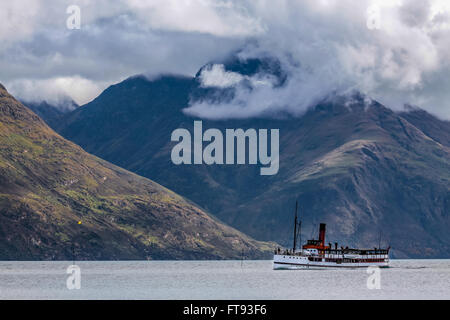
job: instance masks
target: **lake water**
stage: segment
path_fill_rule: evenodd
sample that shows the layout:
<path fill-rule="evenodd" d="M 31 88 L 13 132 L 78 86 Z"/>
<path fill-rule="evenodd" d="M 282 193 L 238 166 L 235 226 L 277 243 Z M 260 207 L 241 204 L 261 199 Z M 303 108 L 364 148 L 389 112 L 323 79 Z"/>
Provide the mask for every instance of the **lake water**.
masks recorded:
<path fill-rule="evenodd" d="M 65 271 L 72 262 L 0 262 L 0 299 L 450 299 L 450 260 L 391 260 L 391 268 L 380 270 L 380 289 L 368 289 L 367 280 L 370 275 L 365 268 L 361 269 L 286 270 L 272 270 L 272 261 L 116 261 L 95 261 L 76 262 L 81 271 L 81 289 L 67 290 L 66 281 L 69 276 Z"/>

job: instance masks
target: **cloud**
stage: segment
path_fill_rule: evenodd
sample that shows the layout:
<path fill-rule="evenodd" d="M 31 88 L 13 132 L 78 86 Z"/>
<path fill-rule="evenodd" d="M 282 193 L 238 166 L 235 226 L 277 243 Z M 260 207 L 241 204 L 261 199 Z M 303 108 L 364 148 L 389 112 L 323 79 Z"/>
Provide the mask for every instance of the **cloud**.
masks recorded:
<path fill-rule="evenodd" d="M 396 110 L 402 109 L 405 103 L 419 106 L 443 118 L 450 119 L 450 94 L 447 88 L 450 81 L 450 50 L 449 5 L 443 1 L 329 1 L 306 1 L 298 2 L 285 1 L 268 9 L 268 2 L 262 1 L 250 4 L 250 11 L 261 19 L 266 31 L 263 36 L 256 36 L 258 45 L 248 45 L 239 55 L 244 59 L 261 57 L 268 52 L 279 60 L 289 77 L 283 86 L 268 86 L 261 90 L 247 90 L 236 83 L 235 98 L 231 101 L 216 103 L 204 101 L 193 101 L 188 113 L 209 118 L 225 117 L 234 118 L 261 116 L 278 112 L 286 112 L 297 115 L 302 113 L 310 106 L 331 92 L 346 94 L 357 89 Z M 370 23 L 370 15 L 376 13 L 378 22 L 373 29 Z"/>
<path fill-rule="evenodd" d="M 3 43 L 0 47 L 0 81 L 8 88 L 13 88 L 16 95 L 20 98 L 27 96 L 41 97 L 44 91 L 42 85 L 30 85 L 30 83 L 52 84 L 58 79 L 73 79 L 74 88 L 84 88 L 85 93 L 68 91 L 68 94 L 79 103 L 84 103 L 94 98 L 98 93 L 98 89 L 117 82 L 136 74 L 156 75 L 163 73 L 171 73 L 193 76 L 206 62 L 219 57 L 223 57 L 243 44 L 246 36 L 258 29 L 253 20 L 241 13 L 235 17 L 231 14 L 237 6 L 222 1 L 220 5 L 211 1 L 182 1 L 178 2 L 154 1 L 141 2 L 135 1 L 100 1 L 74 0 L 69 3 L 62 1 L 18 0 L 4 5 L 0 14 L 0 39 Z M 81 10 L 81 30 L 69 30 L 66 26 L 66 19 L 70 16 L 65 12 L 69 4 L 79 5 Z M 46 100 L 58 100 L 60 90 L 47 89 L 46 93 L 55 95 Z M 178 18 L 174 20 L 174 15 L 179 8 L 189 6 L 189 2 L 193 8 L 185 12 L 178 12 Z M 192 9 L 200 6 L 205 7 L 198 12 Z M 40 91 L 31 95 L 33 88 Z M 88 82 L 94 87 L 89 89 Z"/>
<path fill-rule="evenodd" d="M 200 86 L 206 88 L 211 87 L 220 88 L 225 89 L 223 88 L 235 87 L 243 81 L 245 80 L 246 84 L 251 85 L 252 88 L 269 86 L 271 87 L 276 84 L 278 79 L 274 76 L 267 73 L 261 73 L 251 76 L 243 75 L 237 72 L 230 71 L 226 71 L 224 64 L 209 64 L 202 68 L 199 76 Z"/>
<path fill-rule="evenodd" d="M 32 35 L 35 27 L 38 23 L 37 15 L 39 10 L 39 3 L 31 1 L 27 2 L 25 7 L 23 1 L 10 1 L 2 3 L 2 10 L 0 10 L 0 39 L 3 47 L 8 46 L 17 39 L 22 39 Z"/>
<path fill-rule="evenodd" d="M 213 87 L 224 88 L 236 85 L 237 84 L 242 81 L 245 77 L 239 73 L 227 71 L 226 72 L 223 64 L 213 64 L 203 69 L 200 75 L 201 86 L 206 87 Z"/>
<path fill-rule="evenodd" d="M 187 32 L 197 32 L 210 34 L 218 36 L 233 37 L 251 36 L 262 33 L 264 29 L 259 23 L 258 18 L 250 14 L 245 6 L 239 5 L 239 1 L 209 0 L 130 0 L 128 2 L 131 9 L 135 11 L 142 22 L 154 29 L 158 29 Z"/>
<path fill-rule="evenodd" d="M 16 96 L 20 96 L 20 99 L 24 101 L 45 101 L 56 106 L 63 105 L 67 101 L 69 97 L 73 99 L 79 105 L 89 102 L 91 98 L 97 96 L 107 87 L 104 83 L 102 87 L 99 83 L 77 76 L 71 77 L 61 77 L 46 79 L 19 79 L 11 82 L 8 88 L 9 92 Z"/>
<path fill-rule="evenodd" d="M 66 92 L 80 103 L 90 100 L 106 86 L 135 74 L 156 75 L 162 73 L 175 73 L 193 76 L 201 66 L 211 61 L 220 61 L 230 53 L 242 47 L 239 56 L 243 59 L 270 55 L 278 59 L 288 78 L 280 87 L 264 74 L 248 76 L 227 72 L 218 64 L 202 74 L 204 86 L 235 86 L 234 99 L 226 103 L 194 102 L 188 112 L 207 117 L 245 117 L 282 112 L 299 115 L 329 92 L 346 92 L 357 89 L 394 109 L 401 109 L 405 103 L 416 105 L 446 119 L 450 119 L 450 3 L 446 0 L 363 0 L 359 1 L 341 0 L 281 0 L 276 3 L 268 0 L 253 1 L 205 0 L 141 0 L 99 1 L 77 0 L 72 1 L 18 0 L 3 4 L 0 14 L 0 79 L 8 88 L 13 87 L 19 97 L 23 95 L 39 96 L 41 91 L 56 96 Z M 66 8 L 70 3 L 81 7 L 81 30 L 66 29 Z M 53 85 L 54 89 L 43 89 L 44 85 Z"/>

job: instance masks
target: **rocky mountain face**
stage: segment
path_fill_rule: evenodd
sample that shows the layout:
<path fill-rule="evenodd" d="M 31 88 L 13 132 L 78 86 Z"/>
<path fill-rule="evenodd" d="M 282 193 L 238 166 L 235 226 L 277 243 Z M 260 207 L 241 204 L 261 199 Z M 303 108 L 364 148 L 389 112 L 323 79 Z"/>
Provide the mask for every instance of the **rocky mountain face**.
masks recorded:
<path fill-rule="evenodd" d="M 66 140 L 52 130 L 35 114 L 15 99 L 0 84 L 0 260 L 73 259 L 82 260 L 143 259 L 240 259 L 243 253 L 247 258 L 260 258 L 270 256 L 274 244 L 258 242 L 225 225 L 182 197 L 152 181 L 120 168 L 83 151 L 80 147 Z"/>
<path fill-rule="evenodd" d="M 173 165 L 170 155 L 174 143 L 170 141 L 171 132 L 177 128 L 186 128 L 192 132 L 194 118 L 186 115 L 182 111 L 192 99 L 229 99 L 234 91 L 204 88 L 199 85 L 199 74 L 194 78 L 164 76 L 150 81 L 141 76 L 133 77 L 108 88 L 95 100 L 66 115 L 56 128 L 62 135 L 102 158 L 155 181 L 188 198 L 223 221 L 260 240 L 272 240 L 287 246 L 291 245 L 294 203 L 299 199 L 303 240 L 316 235 L 318 222 L 328 223 L 327 241 L 341 243 L 345 245 L 371 247 L 392 245 L 394 257 L 450 257 L 450 157 L 449 140 L 450 130 L 447 122 L 438 120 L 424 111 L 396 113 L 382 105 L 358 94 L 351 97 L 330 97 L 298 117 L 286 116 L 232 120 L 203 120 L 203 128 L 217 128 L 223 132 L 227 128 L 278 128 L 280 132 L 280 166 L 278 174 L 271 176 L 261 176 L 257 165 Z M 254 60 L 240 64 L 234 61 L 225 65 L 225 69 L 245 75 L 255 72 L 265 64 Z M 270 63 L 270 71 L 280 79 L 279 86 L 285 81 L 283 73 Z"/>

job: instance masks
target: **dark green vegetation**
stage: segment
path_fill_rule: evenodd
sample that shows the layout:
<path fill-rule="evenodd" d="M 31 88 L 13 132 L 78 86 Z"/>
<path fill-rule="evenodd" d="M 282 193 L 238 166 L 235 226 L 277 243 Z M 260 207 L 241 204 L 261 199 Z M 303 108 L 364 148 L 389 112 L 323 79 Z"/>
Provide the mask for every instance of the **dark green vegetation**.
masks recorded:
<path fill-rule="evenodd" d="M 39 117 L 16 100 L 0 85 L 0 260 L 72 259 L 72 245 L 77 259 L 213 259 L 240 258 L 243 252 L 247 258 L 258 258 L 270 256 L 271 244 L 258 242 L 229 227 L 222 224 L 183 198 L 154 182 L 136 175 L 89 154 L 76 145 L 64 139 L 47 126 Z"/>

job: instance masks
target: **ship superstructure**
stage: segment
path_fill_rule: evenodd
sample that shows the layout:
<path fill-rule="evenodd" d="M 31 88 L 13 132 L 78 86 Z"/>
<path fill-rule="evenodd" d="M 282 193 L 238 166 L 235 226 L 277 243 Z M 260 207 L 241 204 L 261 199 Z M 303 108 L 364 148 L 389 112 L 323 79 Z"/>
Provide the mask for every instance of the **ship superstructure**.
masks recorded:
<path fill-rule="evenodd" d="M 307 240 L 306 244 L 301 245 L 301 221 L 298 221 L 297 212 L 298 205 L 296 205 L 294 224 L 294 236 L 293 247 L 291 250 L 285 249 L 276 249 L 274 256 L 273 265 L 274 269 L 294 269 L 334 267 L 339 268 L 345 267 L 350 268 L 357 268 L 373 266 L 384 267 L 389 267 L 389 253 L 390 247 L 386 248 L 360 249 L 338 246 L 337 242 L 332 245 L 331 243 L 325 244 L 326 228 L 326 223 L 320 223 L 318 239 L 313 239 Z M 297 249 L 297 240 L 300 235 L 300 249 Z"/>

